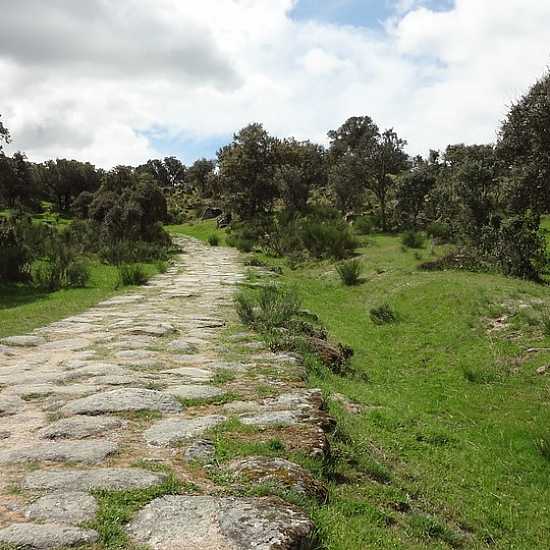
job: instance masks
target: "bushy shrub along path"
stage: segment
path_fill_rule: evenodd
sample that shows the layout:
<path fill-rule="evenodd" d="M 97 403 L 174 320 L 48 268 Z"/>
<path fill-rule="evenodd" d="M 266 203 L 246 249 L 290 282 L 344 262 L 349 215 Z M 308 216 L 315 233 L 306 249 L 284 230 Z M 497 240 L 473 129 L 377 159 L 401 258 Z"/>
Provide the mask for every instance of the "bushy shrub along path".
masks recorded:
<path fill-rule="evenodd" d="M 79 315 L 37 330 L 31 334 L 5 338 L 0 345 L 0 546 L 44 549 L 82 546 L 86 548 L 219 549 L 313 549 L 314 527 L 305 511 L 309 504 L 323 498 L 323 488 L 305 467 L 321 463 L 326 447 L 324 431 L 327 424 L 319 392 L 305 389 L 299 357 L 273 354 L 237 325 L 231 296 L 244 275 L 237 253 L 227 248 L 211 248 L 190 239 L 180 239 L 184 250 L 167 273 L 157 276 L 138 291 L 116 297 Z"/>

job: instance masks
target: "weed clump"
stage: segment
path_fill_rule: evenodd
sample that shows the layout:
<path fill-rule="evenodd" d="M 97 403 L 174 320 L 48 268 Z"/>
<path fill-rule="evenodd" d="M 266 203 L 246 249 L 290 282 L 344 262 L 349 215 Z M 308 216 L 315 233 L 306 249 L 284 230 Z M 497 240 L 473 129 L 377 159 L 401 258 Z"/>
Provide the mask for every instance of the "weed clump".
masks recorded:
<path fill-rule="evenodd" d="M 118 280 L 117 285 L 118 287 L 127 286 L 139 286 L 145 284 L 147 281 L 147 275 L 140 264 L 121 264 L 118 268 Z"/>
<path fill-rule="evenodd" d="M 219 246 L 220 242 L 219 236 L 215 234 L 212 234 L 208 236 L 208 242 L 211 247 L 215 247 Z"/>
<path fill-rule="evenodd" d="M 375 308 L 370 309 L 370 315 L 371 321 L 375 324 L 380 326 L 386 324 L 390 324 L 398 322 L 399 318 L 397 313 L 393 307 L 389 303 L 385 303 Z"/>
<path fill-rule="evenodd" d="M 358 260 L 348 260 L 350 261 L 343 262 L 336 266 L 336 269 L 341 280 L 344 285 L 348 286 L 352 286 L 357 285 L 360 281 L 360 276 L 362 272 L 362 263 Z"/>
<path fill-rule="evenodd" d="M 401 241 L 403 245 L 408 248 L 419 249 L 423 248 L 425 244 L 425 236 L 421 233 L 413 230 L 409 230 L 402 235 Z"/>

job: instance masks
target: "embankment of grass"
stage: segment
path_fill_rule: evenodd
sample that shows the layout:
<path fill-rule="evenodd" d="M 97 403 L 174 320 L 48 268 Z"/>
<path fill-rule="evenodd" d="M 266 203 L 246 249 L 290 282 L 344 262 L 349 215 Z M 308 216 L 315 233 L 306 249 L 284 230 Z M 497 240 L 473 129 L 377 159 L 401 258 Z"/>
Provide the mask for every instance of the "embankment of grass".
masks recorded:
<path fill-rule="evenodd" d="M 204 242 L 208 242 L 208 237 L 215 234 L 219 239 L 219 245 L 222 246 L 225 244 L 226 232 L 217 228 L 216 224 L 216 220 L 207 220 L 203 221 L 201 220 L 193 223 L 178 225 L 169 225 L 164 228 L 171 234 L 175 236 L 180 235 L 189 236 L 200 240 Z"/>

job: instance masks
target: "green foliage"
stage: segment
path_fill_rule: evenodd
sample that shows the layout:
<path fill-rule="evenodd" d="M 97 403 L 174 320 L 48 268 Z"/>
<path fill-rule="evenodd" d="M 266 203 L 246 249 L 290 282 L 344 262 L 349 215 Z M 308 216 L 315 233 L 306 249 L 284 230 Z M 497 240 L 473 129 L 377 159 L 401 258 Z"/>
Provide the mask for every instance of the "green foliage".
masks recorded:
<path fill-rule="evenodd" d="M 536 448 L 541 456 L 546 460 L 550 462 L 550 434 L 544 434 L 538 438 L 535 442 Z"/>
<path fill-rule="evenodd" d="M 311 221 L 305 221 L 302 225 L 301 236 L 304 248 L 316 259 L 334 259 L 339 260 L 344 259 L 350 256 L 358 246 L 358 242 L 353 236 L 349 228 L 346 224 L 338 222 L 332 222 L 328 220 L 324 222 L 313 220 Z"/>
<path fill-rule="evenodd" d="M 377 325 L 381 325 L 394 323 L 398 321 L 398 316 L 394 308 L 388 303 L 385 303 L 377 307 L 370 309 L 370 317 L 372 322 Z"/>
<path fill-rule="evenodd" d="M 440 241 L 445 242 L 451 240 L 452 236 L 452 230 L 449 224 L 441 222 L 431 222 L 426 228 L 427 235 L 431 237 Z"/>
<path fill-rule="evenodd" d="M 356 285 L 360 282 L 360 277 L 363 269 L 360 260 L 355 259 L 343 262 L 336 266 L 337 271 L 343 284 L 347 286 L 351 286 Z"/>
<path fill-rule="evenodd" d="M 122 264 L 117 267 L 118 273 L 118 286 L 124 287 L 125 286 L 137 286 L 144 285 L 148 279 L 147 275 L 142 265 L 138 264 Z"/>
<path fill-rule="evenodd" d="M 375 225 L 372 217 L 368 216 L 360 216 L 354 220 L 353 226 L 356 232 L 361 235 L 367 235 L 371 233 L 374 229 Z"/>
<path fill-rule="evenodd" d="M 548 337 L 550 337 L 550 307 L 546 306 L 543 310 L 541 314 L 541 323 L 543 330 L 544 335 Z"/>
<path fill-rule="evenodd" d="M 208 238 L 208 242 L 210 246 L 215 247 L 219 246 L 220 242 L 219 236 L 215 234 L 211 234 Z"/>
<path fill-rule="evenodd" d="M 425 237 L 423 233 L 412 230 L 410 230 L 405 232 L 402 236 L 401 241 L 403 245 L 409 248 L 418 249 L 423 248 L 425 244 Z"/>

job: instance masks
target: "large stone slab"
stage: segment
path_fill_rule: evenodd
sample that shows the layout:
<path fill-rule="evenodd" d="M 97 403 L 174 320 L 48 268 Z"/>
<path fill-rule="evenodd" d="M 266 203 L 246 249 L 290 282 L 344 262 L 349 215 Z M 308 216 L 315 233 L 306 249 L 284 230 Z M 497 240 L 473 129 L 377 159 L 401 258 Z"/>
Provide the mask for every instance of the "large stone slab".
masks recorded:
<path fill-rule="evenodd" d="M 41 345 L 46 344 L 45 338 L 39 336 L 27 335 L 21 335 L 19 336 L 14 336 L 6 337 L 0 340 L 0 343 L 7 346 L 18 347 L 35 347 Z"/>
<path fill-rule="evenodd" d="M 191 381 L 206 381 L 204 382 L 210 381 L 213 377 L 213 373 L 209 370 L 199 368 L 189 367 L 182 367 L 180 368 L 172 369 L 162 372 L 162 374 L 171 374 L 189 379 Z"/>
<path fill-rule="evenodd" d="M 13 525 L 5 529 L 0 530 L 0 544 L 7 545 L 19 550 L 52 550 L 70 548 L 86 544 L 97 542 L 98 535 L 94 530 L 76 528 L 58 524 L 46 524 L 38 525 L 27 523 Z"/>
<path fill-rule="evenodd" d="M 106 413 L 151 410 L 167 413 L 180 412 L 182 408 L 181 404 L 172 396 L 158 391 L 139 388 L 122 388 L 101 393 L 74 401 L 68 404 L 61 409 L 62 413 L 68 415 L 84 414 L 89 415 L 96 415 Z"/>
<path fill-rule="evenodd" d="M 188 400 L 201 399 L 210 399 L 224 395 L 225 392 L 221 389 L 217 387 L 205 385 L 199 385 L 191 384 L 189 385 L 181 385 L 168 387 L 165 391 L 170 394 L 180 399 Z"/>
<path fill-rule="evenodd" d="M 226 467 L 231 472 L 239 476 L 245 481 L 255 484 L 259 483 L 272 485 L 317 498 L 319 500 L 324 500 L 326 497 L 326 489 L 304 468 L 297 464 L 281 458 L 257 457 L 246 457 L 231 461 Z"/>
<path fill-rule="evenodd" d="M 82 491 L 101 490 L 120 491 L 134 489 L 144 489 L 161 484 L 166 478 L 166 474 L 135 468 L 100 468 L 89 470 L 77 470 L 71 469 L 36 471 L 28 474 L 25 478 L 23 488 L 30 490 L 69 491 Z"/>
<path fill-rule="evenodd" d="M 278 500 L 251 498 L 221 498 L 205 496 L 168 496 L 156 500 L 145 507 L 128 526 L 128 533 L 136 543 L 148 545 L 152 550 L 222 550 L 309 550 L 314 548 L 314 528 L 312 523 L 303 512 Z"/>
<path fill-rule="evenodd" d="M 47 351 L 76 351 L 84 349 L 90 346 L 91 342 L 84 338 L 73 338 L 71 339 L 67 339 L 50 342 L 41 346 L 41 349 Z"/>
<path fill-rule="evenodd" d="M 168 419 L 159 421 L 144 432 L 144 438 L 149 444 L 157 446 L 169 446 L 201 434 L 207 430 L 217 425 L 226 420 L 226 417 L 219 415 L 211 415 L 207 416 L 187 419 Z"/>
<path fill-rule="evenodd" d="M 70 395 L 75 396 L 80 396 L 96 392 L 100 388 L 96 385 L 82 384 L 68 384 L 64 385 L 44 384 L 25 384 L 23 385 L 16 385 L 9 387 L 8 392 L 23 398 L 33 398 L 46 397 L 51 395 L 62 396 Z"/>
<path fill-rule="evenodd" d="M 62 419 L 38 431 L 39 437 L 43 439 L 81 439 L 101 434 L 121 427 L 125 424 L 121 419 L 114 417 L 109 417 L 101 416 L 97 417 L 81 416 L 76 416 L 68 418 Z"/>
<path fill-rule="evenodd" d="M 26 510 L 25 515 L 27 519 L 43 522 L 49 522 L 73 525 L 77 525 L 95 518 L 98 508 L 95 498 L 85 492 L 64 492 L 44 496 L 31 504 Z"/>
<path fill-rule="evenodd" d="M 162 324 L 148 325 L 134 326 L 124 331 L 125 334 L 138 335 L 142 335 L 156 337 L 162 337 L 177 332 L 176 328 L 170 324 L 164 324 L 160 323 Z"/>
<path fill-rule="evenodd" d="M 10 416 L 16 414 L 22 410 L 25 406 L 25 401 L 18 396 L 14 395 L 10 395 L 0 394 L 0 417 L 5 416 Z"/>
<path fill-rule="evenodd" d="M 35 443 L 31 446 L 25 447 L 18 447 L 0 451 L 0 464 L 29 462 L 40 461 L 63 462 L 78 462 L 91 464 L 100 462 L 117 451 L 117 445 L 112 442 L 101 440 L 90 440 L 86 441 L 56 441 Z"/>

